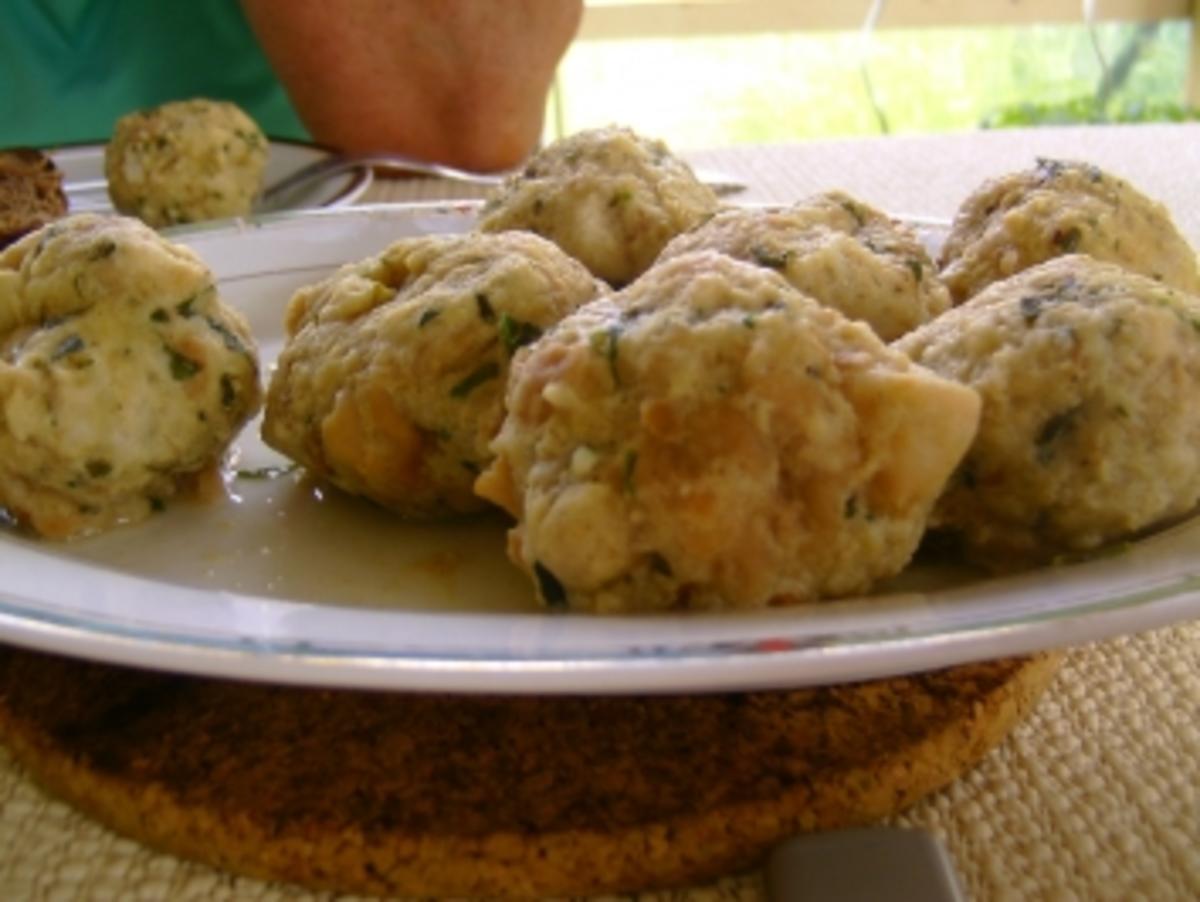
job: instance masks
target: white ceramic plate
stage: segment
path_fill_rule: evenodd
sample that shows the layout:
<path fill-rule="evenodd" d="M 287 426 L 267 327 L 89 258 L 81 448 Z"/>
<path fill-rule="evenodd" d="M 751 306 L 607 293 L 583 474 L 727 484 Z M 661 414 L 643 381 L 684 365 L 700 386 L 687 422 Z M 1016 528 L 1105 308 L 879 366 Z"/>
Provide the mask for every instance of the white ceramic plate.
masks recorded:
<path fill-rule="evenodd" d="M 104 170 L 104 144 L 73 145 L 51 150 L 50 155 L 63 174 L 64 190 L 67 195 L 70 212 L 112 212 Z M 290 208 L 305 209 L 342 206 L 353 202 L 368 188 L 372 180 L 370 168 L 361 168 L 312 184 L 291 194 L 287 199 Z M 331 152 L 318 147 L 297 142 L 273 140 L 269 143 L 268 161 L 264 177 L 265 186 L 272 185 L 304 166 L 329 156 Z"/>
<path fill-rule="evenodd" d="M 499 518 L 435 527 L 408 526 L 363 503 L 276 469 L 286 463 L 258 441 L 256 422 L 242 435 L 228 498 L 206 506 L 176 504 L 149 522 L 72 544 L 48 544 L 0 531 L 0 638 L 18 644 L 116 662 L 213 675 L 321 685 L 518 693 L 703 691 L 808 685 L 883 676 L 1060 646 L 1141 630 L 1200 615 L 1200 518 L 1093 560 L 990 581 L 962 572 L 915 568 L 873 597 L 752 613 L 605 618 L 540 611 L 527 581 L 504 557 L 504 524 Z M 472 205 L 365 207 L 278 216 L 257 222 L 201 227 L 180 235 L 217 271 L 223 296 L 247 312 L 266 359 L 279 351 L 283 308 L 292 291 L 346 261 L 369 255 L 401 236 L 464 230 L 474 221 Z"/>

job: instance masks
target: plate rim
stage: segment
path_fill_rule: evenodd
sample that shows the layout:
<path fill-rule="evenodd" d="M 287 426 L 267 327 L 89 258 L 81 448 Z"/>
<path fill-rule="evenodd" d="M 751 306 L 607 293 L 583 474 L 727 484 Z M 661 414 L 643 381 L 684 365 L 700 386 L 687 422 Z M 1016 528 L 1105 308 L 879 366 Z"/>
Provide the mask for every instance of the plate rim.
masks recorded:
<path fill-rule="evenodd" d="M 793 642 L 771 634 L 754 641 L 703 646 L 684 655 L 617 655 L 532 657 L 421 655 L 404 650 L 388 655 L 286 647 L 245 638 L 235 643 L 112 628 L 97 622 L 78 622 L 43 611 L 20 611 L 0 595 L 0 640 L 22 647 L 117 665 L 221 679 L 235 679 L 299 686 L 377 690 L 529 695 L 640 695 L 792 689 L 900 676 L 980 661 L 1036 654 L 1200 618 L 1200 576 L 1185 578 L 1186 592 L 1172 584 L 1157 591 L 1133 593 L 1142 597 L 1133 605 L 1112 598 L 1043 619 L 979 625 L 949 632 L 898 634 L 888 639 L 831 644 Z M 502 621 L 513 630 L 551 617 L 587 615 L 384 612 L 385 619 Z M 297 602 L 260 598 L 257 603 L 283 607 Z M 866 653 L 888 651 L 888 657 Z M 1141 616 L 1152 606 L 1153 617 Z"/>

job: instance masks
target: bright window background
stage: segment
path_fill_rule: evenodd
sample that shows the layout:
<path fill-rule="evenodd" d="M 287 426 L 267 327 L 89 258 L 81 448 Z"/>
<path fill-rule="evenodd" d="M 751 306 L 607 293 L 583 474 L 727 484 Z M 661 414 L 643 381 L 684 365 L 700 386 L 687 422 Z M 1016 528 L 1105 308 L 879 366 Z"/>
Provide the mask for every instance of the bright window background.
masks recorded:
<path fill-rule="evenodd" d="M 625 124 L 678 148 L 878 134 L 886 127 L 892 133 L 939 132 L 978 128 L 1004 111 L 1009 124 L 1035 124 L 1032 119 L 1084 119 L 1097 114 L 1092 102 L 1101 88 L 1106 62 L 1112 81 L 1102 115 L 1107 119 L 1171 118 L 1184 110 L 1191 22 L 1169 20 L 1151 24 L 1103 23 L 1090 30 L 1081 25 L 881 30 L 872 34 L 865 61 L 878 110 L 873 106 L 863 75 L 863 44 L 856 32 L 825 32 L 577 41 L 563 61 L 548 123 L 548 137 L 611 123 Z"/>

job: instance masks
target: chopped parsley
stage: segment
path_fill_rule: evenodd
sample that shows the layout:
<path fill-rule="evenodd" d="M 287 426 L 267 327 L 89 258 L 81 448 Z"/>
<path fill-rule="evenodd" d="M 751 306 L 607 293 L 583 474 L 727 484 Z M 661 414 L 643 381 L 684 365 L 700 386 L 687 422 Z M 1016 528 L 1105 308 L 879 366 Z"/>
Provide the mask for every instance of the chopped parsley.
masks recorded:
<path fill-rule="evenodd" d="M 1079 228 L 1074 226 L 1066 229 L 1055 231 L 1051 239 L 1056 248 L 1065 253 L 1072 253 L 1078 248 L 1082 238 L 1082 234 Z"/>
<path fill-rule="evenodd" d="M 475 297 L 478 313 L 481 320 L 489 323 L 495 321 L 496 316 L 493 308 L 486 294 L 482 292 L 478 292 Z"/>
<path fill-rule="evenodd" d="M 655 573 L 669 577 L 673 575 L 673 570 L 669 562 L 664 555 L 658 552 L 651 552 L 648 559 L 651 570 Z"/>
<path fill-rule="evenodd" d="M 625 493 L 633 494 L 635 490 L 635 478 L 638 459 L 638 453 L 632 449 L 626 451 L 623 460 L 623 470 L 622 474 Z"/>
<path fill-rule="evenodd" d="M 622 330 L 620 326 L 612 326 L 607 329 L 594 332 L 590 337 L 589 342 L 593 351 L 603 356 L 607 360 L 612 378 L 615 385 L 620 386 L 618 367 L 618 342 Z"/>
<path fill-rule="evenodd" d="M 236 129 L 234 134 L 239 138 L 250 148 L 257 148 L 261 146 L 263 141 L 262 137 L 256 133 L 242 129 Z"/>
<path fill-rule="evenodd" d="M 97 244 L 90 250 L 89 258 L 92 262 L 104 259 L 113 255 L 116 250 L 116 244 L 110 239 L 104 239 L 96 243 Z"/>
<path fill-rule="evenodd" d="M 451 388 L 450 393 L 451 397 L 461 399 L 466 397 L 476 388 L 500 375 L 500 365 L 494 361 L 488 361 L 477 368 Z"/>
<path fill-rule="evenodd" d="M 163 345 L 168 356 L 171 375 L 176 381 L 185 381 L 195 376 L 203 368 L 200 364 L 169 346 Z"/>
<path fill-rule="evenodd" d="M 559 608 L 566 608 L 568 600 L 566 590 L 556 576 L 540 562 L 535 562 L 533 569 L 539 592 L 544 602 L 548 607 Z"/>
<path fill-rule="evenodd" d="M 865 225 L 865 217 L 863 211 L 860 206 L 851 200 L 846 199 L 839 201 L 839 206 L 853 217 L 858 227 Z"/>
<path fill-rule="evenodd" d="M 85 462 L 85 468 L 89 476 L 93 478 L 100 478 L 109 475 L 112 470 L 112 465 L 108 460 L 98 459 L 91 459 Z"/>
<path fill-rule="evenodd" d="M 85 344 L 82 338 L 76 334 L 72 334 L 61 341 L 51 354 L 50 361 L 56 361 L 85 349 Z"/>
<path fill-rule="evenodd" d="M 1047 158 L 1039 157 L 1036 160 L 1036 168 L 1039 176 L 1042 181 L 1046 181 L 1054 179 L 1062 173 L 1067 166 L 1064 162 Z"/>
<path fill-rule="evenodd" d="M 220 336 L 225 347 L 229 350 L 238 353 L 245 353 L 245 348 L 241 340 L 230 328 L 220 321 L 210 317 L 204 319 L 211 330 Z"/>
<path fill-rule="evenodd" d="M 1055 443 L 1070 432 L 1074 425 L 1075 419 L 1080 410 L 1079 405 L 1059 412 L 1051 416 L 1044 422 L 1035 439 L 1036 451 L 1036 456 L 1039 463 L 1045 464 L 1049 462 L 1053 455 Z"/>
<path fill-rule="evenodd" d="M 782 270 L 786 268 L 791 253 L 786 250 L 779 250 L 760 244 L 755 244 L 750 248 L 750 253 L 755 263 L 764 267 L 777 270 Z"/>
<path fill-rule="evenodd" d="M 1026 325 L 1032 325 L 1038 318 L 1047 299 L 1041 296 L 1025 296 L 1020 299 L 1019 303 L 1020 311 Z"/>
<path fill-rule="evenodd" d="M 623 188 L 615 191 L 609 198 L 608 205 L 611 208 L 615 208 L 629 202 L 633 198 L 633 194 L 631 190 L 627 188 Z"/>
<path fill-rule="evenodd" d="M 222 373 L 219 381 L 220 399 L 222 406 L 227 409 L 231 408 L 236 401 L 237 397 L 236 385 L 230 373 Z"/>
<path fill-rule="evenodd" d="M 501 313 L 498 322 L 498 330 L 502 343 L 510 356 L 519 348 L 536 340 L 542 333 L 540 328 L 533 324 L 515 318 L 506 313 Z"/>

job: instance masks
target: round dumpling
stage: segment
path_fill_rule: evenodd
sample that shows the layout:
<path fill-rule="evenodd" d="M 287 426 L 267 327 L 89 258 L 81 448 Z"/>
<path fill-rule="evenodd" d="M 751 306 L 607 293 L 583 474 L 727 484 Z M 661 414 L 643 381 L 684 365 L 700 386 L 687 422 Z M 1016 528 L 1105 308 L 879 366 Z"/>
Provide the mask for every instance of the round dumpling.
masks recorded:
<path fill-rule="evenodd" d="M 777 271 L 802 292 L 851 318 L 865 321 L 884 341 L 890 341 L 950 308 L 950 298 L 924 245 L 912 230 L 838 190 L 806 199 L 788 209 L 730 208 L 721 211 L 702 225 L 668 243 L 659 261 L 698 250 L 713 250 Z"/>
<path fill-rule="evenodd" d="M 715 192 L 698 180 L 688 165 L 673 155 L 664 143 L 639 136 L 627 128 L 609 127 L 581 132 L 551 144 L 536 154 L 520 174 L 507 179 L 488 199 L 481 213 L 480 227 L 485 231 L 530 230 L 551 240 L 595 274 L 614 286 L 626 285 L 647 269 L 670 239 L 702 222 L 718 208 Z"/>
<path fill-rule="evenodd" d="M 248 214 L 261 189 L 268 153 L 268 142 L 257 124 L 234 103 L 202 99 L 169 102 L 153 109 L 134 112 L 119 119 L 105 151 L 105 171 L 111 200 L 118 211 L 136 216 L 156 227 Z"/>
<path fill-rule="evenodd" d="M 289 304 L 286 320 L 287 341 L 270 383 L 262 434 L 269 444 L 343 490 L 369 498 L 411 519 L 436 518 L 477 511 L 486 505 L 472 490 L 474 479 L 491 458 L 488 444 L 502 420 L 504 387 L 513 353 L 604 288 L 602 284 L 550 242 L 528 233 L 418 237 L 398 241 L 379 255 L 344 267 L 325 281 L 298 291 Z"/>
<path fill-rule="evenodd" d="M 241 426 L 257 411 L 261 398 L 255 349 L 245 320 L 219 300 L 210 271 L 193 252 L 169 242 L 135 219 L 81 213 L 41 228 L 0 253 L 0 504 L 21 523 L 48 537 L 61 538 L 97 531 L 120 522 L 139 520 L 158 508 L 193 476 L 216 466 Z"/>
<path fill-rule="evenodd" d="M 940 254 L 941 276 L 958 304 L 992 283 L 1056 256 L 1080 253 L 1118 264 L 1189 293 L 1200 292 L 1200 278 L 1194 251 L 1180 234 L 1165 207 L 1140 193 L 1126 182 L 1088 163 L 1040 159 L 1035 168 L 987 181 L 962 204 Z"/>
<path fill-rule="evenodd" d="M 934 513 L 937 524 L 961 535 L 975 559 L 1000 566 L 1047 558 L 1065 551 L 1089 549 L 1193 508 L 1200 497 L 1200 343 L 1200 300 L 1146 277 L 1079 254 L 1050 261 L 991 286 L 972 299 L 893 345 L 941 375 L 974 387 L 984 399 L 979 433 Z"/>
<path fill-rule="evenodd" d="M 516 359 L 509 383 L 506 420 L 492 446 L 497 459 L 477 482 L 477 491 L 509 510 L 519 521 L 509 535 L 509 556 L 532 576 L 543 603 L 597 612 L 687 608 L 753 607 L 864 591 L 906 565 L 923 532 L 928 512 L 974 433 L 979 402 L 973 390 L 935 376 L 884 345 L 869 329 L 804 296 L 776 274 L 711 251 L 666 260 L 613 299 L 593 302 L 569 317 Z"/>

